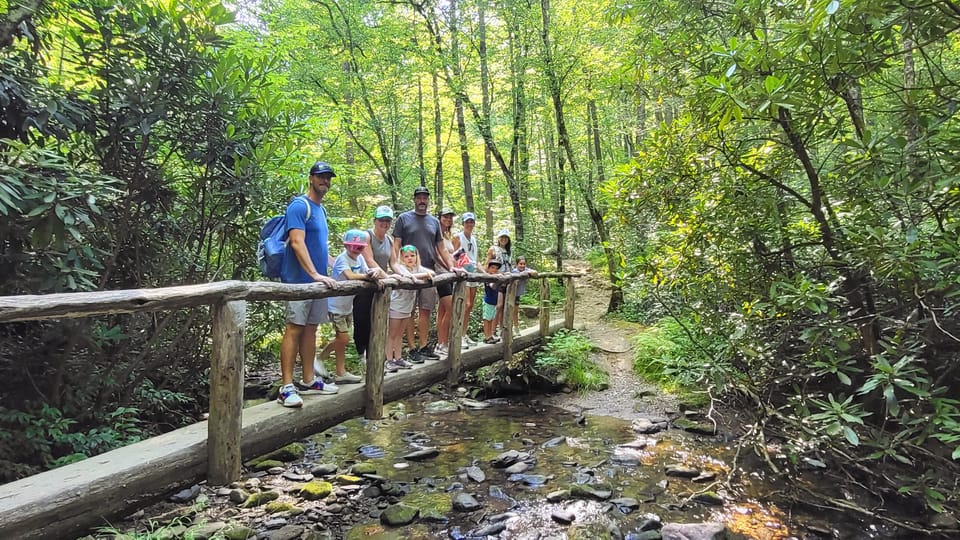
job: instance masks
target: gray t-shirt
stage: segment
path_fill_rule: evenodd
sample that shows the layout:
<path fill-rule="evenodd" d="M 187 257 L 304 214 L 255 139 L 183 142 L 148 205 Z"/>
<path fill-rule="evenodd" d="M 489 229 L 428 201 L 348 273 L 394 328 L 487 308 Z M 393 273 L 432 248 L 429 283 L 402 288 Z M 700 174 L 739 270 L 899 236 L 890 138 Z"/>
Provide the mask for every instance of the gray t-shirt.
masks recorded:
<path fill-rule="evenodd" d="M 386 233 L 382 242 L 377 239 L 372 230 L 368 230 L 370 241 L 370 245 L 374 260 L 380 268 L 386 272 L 389 270 L 389 263 L 392 252 L 392 237 Z"/>
<path fill-rule="evenodd" d="M 431 270 L 436 270 L 436 245 L 443 241 L 440 222 L 436 217 L 428 214 L 420 216 L 413 211 L 407 211 L 399 215 L 394 224 L 393 236 L 401 242 L 401 246 L 411 244 L 417 248 L 422 266 Z"/>

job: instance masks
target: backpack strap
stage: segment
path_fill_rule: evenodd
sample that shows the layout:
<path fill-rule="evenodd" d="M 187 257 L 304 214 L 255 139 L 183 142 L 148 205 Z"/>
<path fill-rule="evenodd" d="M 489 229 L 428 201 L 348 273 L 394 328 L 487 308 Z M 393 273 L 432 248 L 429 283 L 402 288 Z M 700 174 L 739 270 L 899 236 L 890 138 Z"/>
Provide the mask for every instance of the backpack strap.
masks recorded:
<path fill-rule="evenodd" d="M 303 201 L 306 207 L 306 215 L 305 222 L 310 220 L 311 214 L 311 205 L 309 201 L 308 200 L 306 195 L 301 195 L 297 197 L 297 198 Z"/>

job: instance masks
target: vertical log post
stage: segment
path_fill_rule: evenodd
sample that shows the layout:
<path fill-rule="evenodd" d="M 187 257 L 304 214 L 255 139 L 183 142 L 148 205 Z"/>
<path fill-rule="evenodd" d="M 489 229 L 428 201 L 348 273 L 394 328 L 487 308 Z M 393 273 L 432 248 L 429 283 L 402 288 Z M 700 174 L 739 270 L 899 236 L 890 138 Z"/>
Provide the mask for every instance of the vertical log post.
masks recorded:
<path fill-rule="evenodd" d="M 212 352 L 210 382 L 210 405 L 207 442 L 208 466 L 208 481 L 210 485 L 223 486 L 240 479 L 241 471 L 241 438 L 243 395 L 244 351 L 244 329 L 247 304 L 243 301 L 229 301 L 212 304 Z"/>
<path fill-rule="evenodd" d="M 564 312 L 565 318 L 564 327 L 567 329 L 573 329 L 574 325 L 575 303 L 576 296 L 573 277 L 569 276 L 564 278 L 565 292 L 565 301 Z"/>
<path fill-rule="evenodd" d="M 392 287 L 386 287 L 374 293 L 371 309 L 371 332 L 367 352 L 365 383 L 365 419 L 380 419 L 383 415 L 383 399 L 384 361 L 386 357 L 386 352 L 388 329 L 388 315 Z"/>
<path fill-rule="evenodd" d="M 506 289 L 504 304 L 502 341 L 503 347 L 503 360 L 508 363 L 512 358 L 512 346 L 514 337 L 513 332 L 513 314 L 517 308 L 516 301 L 516 295 L 519 283 L 518 279 L 509 283 Z"/>
<path fill-rule="evenodd" d="M 458 383 L 462 370 L 461 353 L 462 355 L 461 345 L 463 330 L 463 322 L 465 315 L 466 281 L 460 280 L 454 284 L 452 300 L 451 326 L 449 333 L 449 346 L 448 357 L 449 367 L 447 383 L 452 386 Z"/>
<path fill-rule="evenodd" d="M 549 331 L 550 319 L 550 312 L 551 290 L 548 278 L 540 278 L 540 300 L 539 329 L 541 340 L 545 340 Z"/>

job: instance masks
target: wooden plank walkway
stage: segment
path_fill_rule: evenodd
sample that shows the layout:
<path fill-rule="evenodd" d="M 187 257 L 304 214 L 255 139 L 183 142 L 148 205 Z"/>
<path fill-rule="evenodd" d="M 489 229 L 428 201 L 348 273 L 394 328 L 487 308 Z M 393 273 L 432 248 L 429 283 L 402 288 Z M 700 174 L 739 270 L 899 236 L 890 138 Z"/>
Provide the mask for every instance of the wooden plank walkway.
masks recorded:
<path fill-rule="evenodd" d="M 109 519 L 125 515 L 135 508 L 159 499 L 177 489 L 203 479 L 207 471 L 207 422 L 201 422 L 76 463 L 0 486 L 0 539 L 17 538 L 75 538 L 93 527 L 109 525 Z M 365 393 L 363 385 L 345 385 L 336 396 L 306 396 L 302 409 L 286 409 L 272 402 L 244 409 L 242 415 L 241 456 L 248 460 L 363 414 Z M 387 375 L 383 385 L 384 402 L 396 401 L 446 379 L 450 370 L 446 361 L 419 364 L 412 370 Z M 482 346 L 462 352 L 463 370 L 474 370 L 504 358 L 504 344 Z M 540 328 L 534 326 L 513 337 L 510 349 L 514 353 L 542 342 Z M 565 325 L 561 322 L 549 325 L 548 334 L 552 334 Z"/>

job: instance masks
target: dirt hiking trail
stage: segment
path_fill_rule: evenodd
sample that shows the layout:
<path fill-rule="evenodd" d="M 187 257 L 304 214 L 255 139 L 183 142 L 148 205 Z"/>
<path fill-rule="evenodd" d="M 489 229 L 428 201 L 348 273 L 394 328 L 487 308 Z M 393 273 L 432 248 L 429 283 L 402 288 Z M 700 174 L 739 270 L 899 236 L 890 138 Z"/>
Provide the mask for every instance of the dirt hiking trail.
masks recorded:
<path fill-rule="evenodd" d="M 610 296 L 609 283 L 584 261 L 573 260 L 564 262 L 564 270 L 585 274 L 575 280 L 577 295 L 576 302 L 575 323 L 578 328 L 582 326 L 594 347 L 591 359 L 602 367 L 611 376 L 609 389 L 584 393 L 557 394 L 543 399 L 543 403 L 590 415 L 612 416 L 629 420 L 642 417 L 664 417 L 668 411 L 676 411 L 678 405 L 675 397 L 665 394 L 655 385 L 647 382 L 633 372 L 634 352 L 632 338 L 644 327 L 633 323 L 604 319 Z"/>

